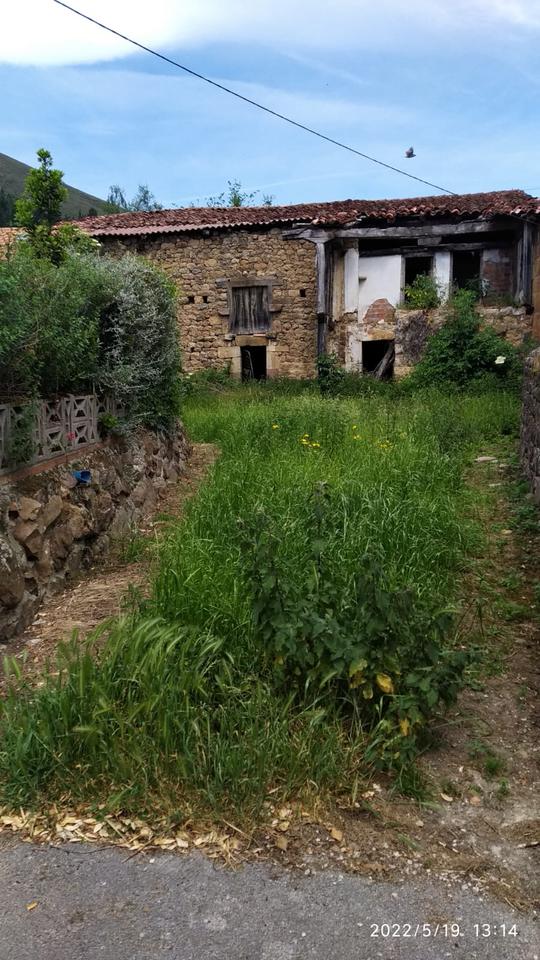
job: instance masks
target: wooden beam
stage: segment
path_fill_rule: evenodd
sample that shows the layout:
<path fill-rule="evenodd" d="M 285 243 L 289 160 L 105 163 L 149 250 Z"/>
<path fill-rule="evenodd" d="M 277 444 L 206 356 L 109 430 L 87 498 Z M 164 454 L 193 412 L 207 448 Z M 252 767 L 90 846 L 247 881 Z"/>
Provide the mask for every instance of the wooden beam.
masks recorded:
<path fill-rule="evenodd" d="M 319 228 L 308 226 L 283 230 L 282 235 L 284 239 L 304 239 L 314 243 L 321 242 L 325 242 L 334 237 L 334 231 L 330 231 Z"/>
<path fill-rule="evenodd" d="M 316 265 L 317 287 L 317 293 L 316 312 L 319 314 L 326 314 L 326 253 L 325 244 L 322 240 L 316 243 Z"/>
<path fill-rule="evenodd" d="M 400 255 L 405 257 L 432 256 L 437 252 L 443 251 L 466 250 L 505 249 L 512 247 L 512 243 L 508 241 L 495 241 L 491 242 L 449 243 L 440 244 L 435 248 L 432 246 L 405 247 L 379 248 L 360 248 L 359 254 L 361 262 L 363 257 L 387 256 Z"/>
<path fill-rule="evenodd" d="M 508 225 L 499 223 L 493 220 L 463 221 L 457 223 L 445 223 L 432 225 L 419 223 L 413 226 L 383 227 L 354 227 L 336 230 L 334 235 L 339 238 L 377 239 L 394 238 L 408 238 L 431 237 L 477 233 L 485 233 L 492 232 L 498 229 L 509 229 Z"/>
<path fill-rule="evenodd" d="M 476 220 L 433 224 L 419 223 L 407 226 L 350 227 L 329 229 L 325 230 L 314 226 L 304 225 L 283 231 L 283 239 L 302 239 L 317 242 L 333 239 L 413 239 L 493 232 L 499 230 L 506 230 L 514 234 L 516 227 L 513 223 L 499 217 L 488 220 Z"/>
<path fill-rule="evenodd" d="M 532 305 L 532 272 L 533 225 L 528 221 L 523 223 L 523 231 L 518 244 L 517 253 L 516 287 L 515 294 L 517 303 L 521 305 Z"/>

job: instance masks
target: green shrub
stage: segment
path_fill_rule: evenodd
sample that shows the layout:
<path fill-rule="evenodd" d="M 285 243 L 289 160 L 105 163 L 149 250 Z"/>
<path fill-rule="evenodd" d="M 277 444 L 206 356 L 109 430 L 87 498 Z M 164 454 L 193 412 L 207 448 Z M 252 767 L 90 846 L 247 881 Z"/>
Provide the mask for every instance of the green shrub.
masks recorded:
<path fill-rule="evenodd" d="M 141 258 L 126 256 L 121 259 L 101 258 L 95 263 L 108 290 L 108 303 L 101 315 L 99 335 L 99 372 L 95 381 L 102 390 L 110 392 L 124 409 L 130 425 L 142 424 L 154 429 L 169 429 L 178 415 L 180 396 L 180 361 L 177 332 L 175 288 L 162 272 Z"/>
<path fill-rule="evenodd" d="M 336 354 L 323 354 L 318 356 L 317 361 L 317 370 L 320 392 L 324 395 L 334 395 L 339 391 L 344 379 L 344 371 L 341 367 Z"/>
<path fill-rule="evenodd" d="M 64 392 L 77 392 L 92 383 L 98 371 L 98 343 L 100 315 L 108 298 L 107 284 L 101 271 L 96 270 L 93 258 L 69 256 L 57 267 L 46 259 L 38 259 L 20 245 L 15 255 L 0 263 L 0 381 L 2 391 L 7 397 L 30 396 L 50 396 Z"/>
<path fill-rule="evenodd" d="M 469 659 L 463 650 L 453 649 L 446 640 L 454 617 L 448 609 L 433 610 L 409 587 L 391 587 L 380 549 L 372 545 L 353 570 L 346 566 L 336 568 L 331 548 L 333 526 L 343 524 L 343 514 L 349 512 L 347 503 L 332 504 L 332 496 L 325 484 L 318 484 L 312 497 L 307 526 L 309 558 L 301 568 L 303 576 L 294 580 L 280 563 L 279 532 L 262 509 L 255 515 L 251 538 L 247 543 L 246 555 L 252 560 L 247 577 L 252 585 L 252 605 L 255 634 L 285 689 L 320 690 L 329 685 L 339 690 L 341 698 L 348 699 L 369 729 L 377 728 L 377 748 L 373 752 L 388 766 L 399 766 L 415 755 L 417 736 L 437 706 L 456 698 Z"/>
<path fill-rule="evenodd" d="M 179 412 L 179 374 L 180 368 L 174 287 L 162 273 L 140 258 L 129 257 L 119 260 L 71 249 L 57 265 L 45 258 L 35 256 L 27 245 L 20 244 L 15 254 L 0 264 L 0 381 L 2 393 L 6 398 L 49 397 L 60 394 L 97 390 L 111 393 L 124 409 L 127 423 L 134 426 L 142 424 L 152 428 L 169 428 Z"/>
<path fill-rule="evenodd" d="M 459 290 L 448 305 L 448 320 L 428 341 L 425 353 L 412 375 L 413 381 L 417 384 L 451 383 L 460 386 L 482 378 L 489 378 L 483 386 L 502 380 L 514 385 L 519 381 L 521 366 L 518 352 L 512 345 L 503 340 L 489 327 L 482 326 L 480 317 L 475 308 L 475 294 L 467 290 Z"/>
<path fill-rule="evenodd" d="M 419 274 L 411 284 L 405 286 L 404 293 L 405 306 L 414 309 L 432 309 L 438 307 L 441 301 L 439 289 L 435 279 L 431 275 L 425 274 Z"/>

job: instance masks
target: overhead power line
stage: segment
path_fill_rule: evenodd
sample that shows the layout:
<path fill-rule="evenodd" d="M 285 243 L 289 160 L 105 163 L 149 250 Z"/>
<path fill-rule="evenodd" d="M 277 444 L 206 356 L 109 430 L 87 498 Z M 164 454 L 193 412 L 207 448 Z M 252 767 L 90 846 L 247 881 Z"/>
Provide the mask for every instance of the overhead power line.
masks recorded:
<path fill-rule="evenodd" d="M 194 70 L 135 40 L 60 0 L 52 0 L 58 5 L 151 55 L 220 90 L 295 127 L 375 164 L 449 195 L 458 196 L 456 192 L 422 178 L 367 154 L 266 106 Z"/>

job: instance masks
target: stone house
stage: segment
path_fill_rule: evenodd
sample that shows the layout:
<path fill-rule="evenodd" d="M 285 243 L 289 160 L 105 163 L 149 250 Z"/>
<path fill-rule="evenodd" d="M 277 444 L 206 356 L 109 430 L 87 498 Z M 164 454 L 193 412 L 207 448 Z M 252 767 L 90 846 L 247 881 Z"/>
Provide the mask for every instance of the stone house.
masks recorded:
<path fill-rule="evenodd" d="M 145 256 L 163 268 L 179 288 L 179 326 L 184 368 L 187 372 L 228 366 L 236 377 L 313 377 L 318 353 L 335 352 L 348 369 L 369 373 L 384 366 L 402 375 L 418 359 L 427 335 L 444 320 L 444 311 L 401 310 L 405 286 L 421 273 L 433 276 L 444 302 L 453 288 L 475 281 L 481 286 L 483 318 L 513 344 L 532 336 L 540 337 L 540 248 L 536 226 L 540 212 L 540 201 L 519 190 L 392 200 L 350 200 L 276 207 L 188 208 L 87 218 L 79 225 L 100 241 L 104 249 L 120 254 L 130 251 Z"/>

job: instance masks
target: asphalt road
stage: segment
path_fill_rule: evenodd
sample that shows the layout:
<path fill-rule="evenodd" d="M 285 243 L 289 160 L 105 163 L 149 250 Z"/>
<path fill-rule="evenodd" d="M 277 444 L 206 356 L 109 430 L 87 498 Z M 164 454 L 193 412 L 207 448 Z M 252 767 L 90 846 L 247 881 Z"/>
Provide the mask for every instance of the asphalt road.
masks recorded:
<path fill-rule="evenodd" d="M 535 921 L 466 888 L 411 882 L 400 884 L 373 882 L 359 877 L 327 873 L 307 876 L 266 866 L 250 865 L 234 872 L 216 865 L 200 856 L 142 855 L 129 859 L 125 849 L 82 846 L 41 847 L 10 840 L 0 846 L 0 960 L 236 960 L 374 960 L 390 958 L 413 960 L 442 960 L 446 957 L 467 960 L 534 960 L 540 953 L 539 931 Z M 474 924 L 491 924 L 490 937 L 476 937 Z M 458 931 L 443 924 L 457 924 Z"/>

